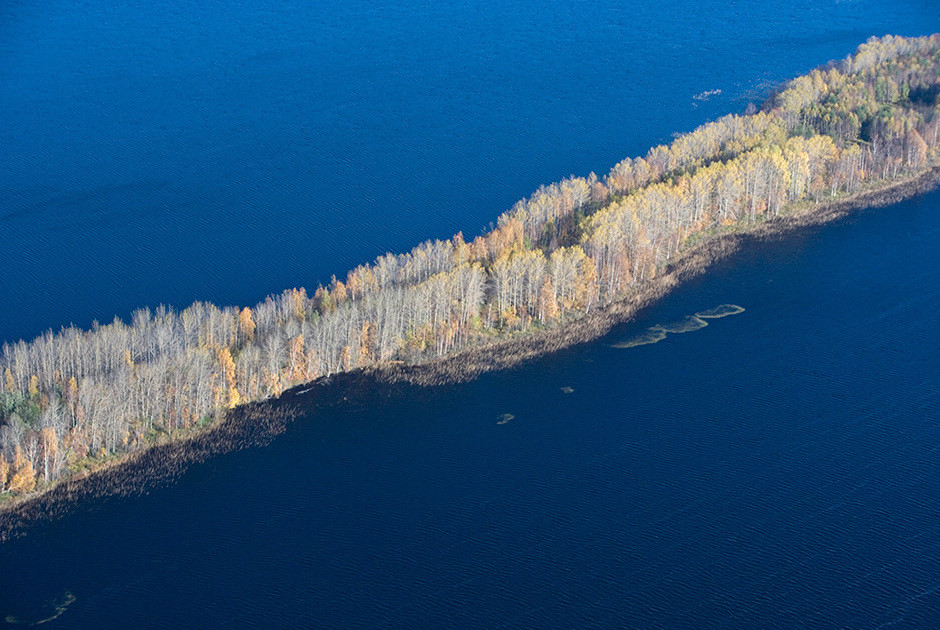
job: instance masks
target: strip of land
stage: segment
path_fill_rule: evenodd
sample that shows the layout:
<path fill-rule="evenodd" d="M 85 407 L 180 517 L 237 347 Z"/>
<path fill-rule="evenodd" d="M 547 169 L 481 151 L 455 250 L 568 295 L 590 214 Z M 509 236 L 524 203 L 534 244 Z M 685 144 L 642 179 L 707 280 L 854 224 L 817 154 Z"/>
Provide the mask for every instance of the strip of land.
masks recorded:
<path fill-rule="evenodd" d="M 778 238 L 798 229 L 827 223 L 841 218 L 856 210 L 889 206 L 940 188 L 940 167 L 932 167 L 917 175 L 822 204 L 793 208 L 772 220 L 714 235 L 678 255 L 665 271 L 635 290 L 633 294 L 558 328 L 543 330 L 466 349 L 451 356 L 413 365 L 385 365 L 369 370 L 376 378 L 391 382 L 401 381 L 426 386 L 471 380 L 486 372 L 513 367 L 534 358 L 603 336 L 615 325 L 630 321 L 644 308 L 650 306 L 689 280 L 702 274 L 715 262 L 727 258 L 743 247 L 756 246 L 760 241 Z"/>
<path fill-rule="evenodd" d="M 119 320 L 88 330 L 71 328 L 2 347 L 0 363 L 0 510 L 12 514 L 41 513 L 31 498 L 40 494 L 74 502 L 85 490 L 140 491 L 209 454 L 267 439 L 312 400 L 326 401 L 339 382 L 427 385 L 470 379 L 599 336 L 740 247 L 805 225 L 829 221 L 855 208 L 889 204 L 935 187 L 940 156 L 940 35 L 919 38 L 873 37 L 847 59 L 830 63 L 786 84 L 755 113 L 722 117 L 641 156 L 620 161 L 606 176 L 572 177 L 542 188 L 499 217 L 496 227 L 467 242 L 462 234 L 421 244 L 406 254 L 386 254 L 313 291 L 293 288 L 249 308 L 197 303 L 179 312 L 166 308 L 137 310 L 129 324 Z"/>
<path fill-rule="evenodd" d="M 282 393 L 278 398 L 243 405 L 229 411 L 217 425 L 188 437 L 171 440 L 111 462 L 97 470 L 63 480 L 41 492 L 7 504 L 0 514 L 0 541 L 22 534 L 37 523 L 59 517 L 94 498 L 142 495 L 171 482 L 192 465 L 222 453 L 265 445 L 285 430 L 291 421 L 339 405 L 349 404 L 348 394 L 401 382 L 422 387 L 469 381 L 484 373 L 514 367 L 550 353 L 599 338 L 617 324 L 627 322 L 690 279 L 701 275 L 715 262 L 729 257 L 742 248 L 759 246 L 759 242 L 779 238 L 797 230 L 838 220 L 857 210 L 889 206 L 940 188 L 940 167 L 934 167 L 914 176 L 823 204 L 795 208 L 770 221 L 714 235 L 687 249 L 662 273 L 625 298 L 562 327 L 536 331 L 460 351 L 450 356 L 415 365 L 389 364 L 321 378 Z"/>

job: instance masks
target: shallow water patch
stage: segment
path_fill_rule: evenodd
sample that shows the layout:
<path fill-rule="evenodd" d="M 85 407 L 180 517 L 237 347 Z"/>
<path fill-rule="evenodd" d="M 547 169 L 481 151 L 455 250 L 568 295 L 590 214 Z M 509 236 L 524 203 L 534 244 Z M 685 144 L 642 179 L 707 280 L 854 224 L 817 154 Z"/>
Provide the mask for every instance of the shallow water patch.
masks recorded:
<path fill-rule="evenodd" d="M 713 308 L 698 312 L 693 315 L 687 316 L 678 321 L 665 324 L 658 324 L 624 341 L 612 344 L 612 347 L 622 349 L 656 343 L 664 339 L 670 334 L 680 334 L 701 329 L 708 325 L 707 319 L 716 319 L 745 312 L 743 307 L 732 304 L 723 304 Z"/>
<path fill-rule="evenodd" d="M 712 309 L 696 313 L 697 318 L 720 318 L 741 313 L 745 311 L 743 307 L 731 304 L 724 304 Z"/>
<path fill-rule="evenodd" d="M 65 591 L 61 596 L 54 599 L 49 602 L 45 614 L 50 616 L 41 617 L 35 620 L 31 620 L 27 618 L 19 617 L 12 615 L 8 615 L 4 618 L 6 623 L 12 625 L 38 626 L 54 620 L 61 616 L 77 598 L 69 591 Z"/>

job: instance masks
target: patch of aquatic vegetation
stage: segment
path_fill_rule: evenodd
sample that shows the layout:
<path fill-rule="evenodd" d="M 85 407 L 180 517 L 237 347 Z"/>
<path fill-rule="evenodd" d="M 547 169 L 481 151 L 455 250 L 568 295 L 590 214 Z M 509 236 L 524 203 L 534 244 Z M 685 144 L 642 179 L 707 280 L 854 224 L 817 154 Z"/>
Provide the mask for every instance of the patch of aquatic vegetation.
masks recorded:
<path fill-rule="evenodd" d="M 664 339 L 670 334 L 680 334 L 701 329 L 708 325 L 707 319 L 715 319 L 737 314 L 744 312 L 744 308 L 740 306 L 731 304 L 723 304 L 714 308 L 695 313 L 675 322 L 664 324 L 658 324 L 624 341 L 612 344 L 612 347 L 622 349 L 656 343 Z"/>
<path fill-rule="evenodd" d="M 731 304 L 724 304 L 712 309 L 696 313 L 696 316 L 700 318 L 720 318 L 741 313 L 745 310 L 743 307 Z"/>
<path fill-rule="evenodd" d="M 21 625 L 31 627 L 41 625 L 54 620 L 61 616 L 77 598 L 69 591 L 65 591 L 63 595 L 49 602 L 48 609 L 52 615 L 35 621 L 31 621 L 11 615 L 6 616 L 5 620 L 7 624 L 16 625 Z"/>
<path fill-rule="evenodd" d="M 693 331 L 708 326 L 707 322 L 696 315 L 692 315 L 684 318 L 676 322 L 659 325 L 653 328 L 661 330 L 667 333 L 679 334 Z"/>
<path fill-rule="evenodd" d="M 700 101 L 706 101 L 713 96 L 717 96 L 722 94 L 722 89 L 713 89 L 711 90 L 707 90 L 693 96 L 693 100 Z"/>
<path fill-rule="evenodd" d="M 508 413 L 505 413 L 500 416 L 500 418 L 497 422 L 497 424 L 504 424 L 515 418 L 516 417 L 512 414 Z"/>
<path fill-rule="evenodd" d="M 573 387 L 565 386 L 560 388 L 563 393 L 568 394 L 572 393 L 575 391 Z"/>
<path fill-rule="evenodd" d="M 648 330 L 633 337 L 625 341 L 613 344 L 614 348 L 630 348 L 638 346 L 656 343 L 665 338 L 667 333 L 663 330 L 657 327 L 653 327 Z"/>

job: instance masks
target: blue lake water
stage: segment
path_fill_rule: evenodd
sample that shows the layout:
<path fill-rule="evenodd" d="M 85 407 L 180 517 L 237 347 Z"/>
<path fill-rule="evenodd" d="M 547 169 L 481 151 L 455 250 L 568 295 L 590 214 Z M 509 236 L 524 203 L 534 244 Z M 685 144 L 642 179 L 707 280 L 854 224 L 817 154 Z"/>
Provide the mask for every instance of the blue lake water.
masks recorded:
<path fill-rule="evenodd" d="M 874 34 L 922 35 L 940 30 L 940 13 L 934 0 L 667 1 L 663 2 L 575 1 L 339 2 L 103 1 L 80 6 L 65 0 L 13 0 L 0 3 L 0 332 L 0 341 L 31 337 L 72 322 L 83 327 L 162 302 L 183 309 L 195 300 L 248 306 L 290 286 L 313 286 L 388 251 L 404 251 L 424 239 L 477 234 L 502 211 L 539 186 L 573 174 L 606 173 L 614 163 L 726 113 L 741 112 L 771 86 L 845 54 Z M 703 103 L 692 96 L 716 88 L 723 92 Z"/>
<path fill-rule="evenodd" d="M 940 296 L 940 192 L 746 249 L 598 341 L 463 385 L 361 392 L 346 404 L 300 419 L 269 446 L 225 455 L 194 467 L 175 484 L 142 497 L 91 501 L 67 517 L 0 546 L 0 619 L 34 622 L 65 628 L 383 627 L 940 628 Z M 871 34 L 940 31 L 938 11 L 932 2 L 734 3 L 416 3 L 392 8 L 359 2 L 331 6 L 265 3 L 97 3 L 85 7 L 54 1 L 0 5 L 0 296 L 0 339 L 16 339 L 73 321 L 83 325 L 161 302 L 184 306 L 194 299 L 245 304 L 285 287 L 316 282 L 382 252 L 461 230 L 471 235 L 539 183 L 596 170 L 722 113 L 741 110 L 768 85 L 847 52 Z M 694 331 L 628 349 L 611 347 L 649 329 L 723 304 L 746 309 Z M 691 97 L 710 88 L 723 93 L 703 104 Z"/>
<path fill-rule="evenodd" d="M 92 501 L 68 517 L 0 546 L 6 584 L 0 592 L 0 612 L 28 622 L 49 617 L 67 592 L 76 599 L 55 622 L 70 628 L 376 627 L 931 628 L 940 625 L 940 342 L 935 327 L 940 318 L 940 192 L 748 249 L 598 341 L 463 385 L 350 393 L 348 403 L 300 419 L 269 446 L 225 455 L 194 467 L 175 484 L 143 497 Z M 649 345 L 620 350 L 611 346 L 651 327 L 730 302 L 746 310 Z"/>

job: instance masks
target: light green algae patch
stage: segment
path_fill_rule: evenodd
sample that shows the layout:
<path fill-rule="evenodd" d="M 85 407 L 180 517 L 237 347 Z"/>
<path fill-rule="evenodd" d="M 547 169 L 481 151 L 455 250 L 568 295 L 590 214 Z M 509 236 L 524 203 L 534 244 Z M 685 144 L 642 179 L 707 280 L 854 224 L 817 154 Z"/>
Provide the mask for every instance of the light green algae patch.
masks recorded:
<path fill-rule="evenodd" d="M 51 616 L 40 619 L 36 621 L 30 621 L 10 615 L 5 617 L 6 623 L 13 625 L 23 625 L 32 627 L 40 625 L 54 620 L 61 616 L 77 598 L 69 591 L 65 591 L 62 596 L 53 600 L 49 603 L 49 610 L 53 613 Z"/>
<path fill-rule="evenodd" d="M 622 349 L 656 343 L 666 338 L 668 334 L 680 334 L 701 329 L 708 325 L 707 319 L 716 319 L 745 312 L 743 307 L 731 304 L 724 304 L 714 308 L 702 311 L 675 322 L 653 326 L 646 331 L 622 342 L 614 343 L 612 347 Z"/>
<path fill-rule="evenodd" d="M 504 424 L 515 418 L 516 417 L 512 414 L 508 413 L 505 413 L 500 416 L 500 418 L 497 422 L 497 424 Z"/>
<path fill-rule="evenodd" d="M 731 304 L 724 304 L 712 309 L 696 313 L 696 316 L 700 318 L 720 318 L 741 313 L 745 311 L 743 307 Z"/>
<path fill-rule="evenodd" d="M 708 325 L 707 322 L 697 316 L 688 316 L 677 322 L 658 325 L 653 328 L 658 329 L 667 333 L 680 334 L 700 329 Z"/>
<path fill-rule="evenodd" d="M 654 327 L 645 332 L 635 336 L 625 341 L 612 345 L 616 348 L 629 348 L 656 343 L 666 338 L 666 331 L 656 327 Z"/>

